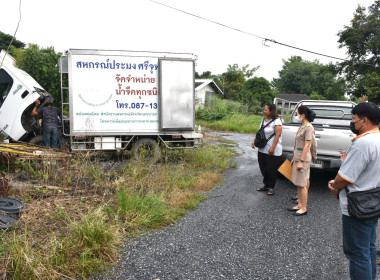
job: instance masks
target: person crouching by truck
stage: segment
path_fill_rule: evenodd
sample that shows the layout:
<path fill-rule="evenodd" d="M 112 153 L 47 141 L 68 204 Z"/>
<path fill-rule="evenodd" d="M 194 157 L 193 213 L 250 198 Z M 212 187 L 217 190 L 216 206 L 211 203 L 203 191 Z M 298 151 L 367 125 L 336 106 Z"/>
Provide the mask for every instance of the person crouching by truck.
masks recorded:
<path fill-rule="evenodd" d="M 52 106 L 52 103 L 47 103 L 45 107 L 39 108 L 37 107 L 40 105 L 40 101 L 36 99 L 35 106 L 32 111 L 31 116 L 38 116 L 42 117 L 42 123 L 43 135 L 44 143 L 46 147 L 58 148 L 59 130 L 58 131 L 59 123 L 59 118 L 61 118 L 60 112 L 57 108 Z"/>
<path fill-rule="evenodd" d="M 264 119 L 261 125 L 264 127 L 264 132 L 267 140 L 269 139 L 264 147 L 258 149 L 258 161 L 261 172 L 263 176 L 263 186 L 257 188 L 257 191 L 266 191 L 268 195 L 275 195 L 275 190 L 274 190 L 278 174 L 277 170 L 279 166 L 281 161 L 282 149 L 282 123 L 278 115 L 276 105 L 268 102 L 264 109 Z M 255 149 L 255 139 L 250 146 Z"/>

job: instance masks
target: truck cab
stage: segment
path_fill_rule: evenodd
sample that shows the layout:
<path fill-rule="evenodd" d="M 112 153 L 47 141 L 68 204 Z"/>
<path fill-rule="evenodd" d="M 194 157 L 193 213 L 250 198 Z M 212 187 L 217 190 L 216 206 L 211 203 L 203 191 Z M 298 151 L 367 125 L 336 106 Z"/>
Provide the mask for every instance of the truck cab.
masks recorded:
<path fill-rule="evenodd" d="M 41 134 L 37 119 L 31 116 L 35 101 L 40 98 L 42 104 L 53 101 L 53 97 L 47 92 L 28 74 L 24 71 L 18 68 L 14 59 L 8 54 L 7 55 L 3 50 L 0 55 L 0 64 L 2 62 L 0 69 L 0 134 L 3 139 L 8 139 L 29 142 L 32 138 Z"/>
<path fill-rule="evenodd" d="M 316 169 L 336 169 L 340 167 L 341 163 L 341 155 L 345 153 L 352 143 L 352 139 L 355 135 L 350 131 L 350 122 L 352 117 L 351 110 L 356 104 L 350 101 L 304 100 L 297 104 L 291 116 L 289 124 L 284 122 L 282 136 L 283 158 L 291 160 L 293 157 L 293 153 L 295 142 L 295 137 L 298 129 L 301 124 L 296 118 L 297 112 L 297 108 L 302 105 L 305 105 L 316 113 L 316 117 L 312 123 L 314 128 L 317 145 L 317 159 L 312 161 L 311 168 Z"/>

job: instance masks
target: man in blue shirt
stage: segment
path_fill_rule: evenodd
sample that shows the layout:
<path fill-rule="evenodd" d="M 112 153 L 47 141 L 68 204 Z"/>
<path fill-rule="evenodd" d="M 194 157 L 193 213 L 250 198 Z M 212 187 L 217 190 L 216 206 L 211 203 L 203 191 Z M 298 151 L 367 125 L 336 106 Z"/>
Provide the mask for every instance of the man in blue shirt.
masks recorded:
<path fill-rule="evenodd" d="M 350 125 L 351 131 L 357 134 L 343 161 L 341 166 L 335 179 L 330 181 L 328 186 L 331 192 L 340 202 L 342 215 L 343 231 L 343 249 L 346 256 L 350 262 L 350 275 L 351 279 L 360 280 L 374 280 L 376 277 L 376 261 L 377 257 L 375 244 L 376 238 L 376 227 L 378 223 L 378 218 L 366 221 L 357 219 L 349 215 L 347 207 L 347 198 L 346 191 L 342 189 L 347 188 L 348 192 L 356 192 L 365 191 L 380 187 L 380 134 L 378 126 L 380 122 L 380 110 L 378 106 L 370 102 L 366 102 L 359 104 L 352 109 L 352 120 Z"/>
<path fill-rule="evenodd" d="M 45 146 L 54 148 L 58 148 L 58 132 L 60 112 L 59 112 L 58 108 L 52 106 L 52 103 L 47 103 L 45 107 L 39 108 L 37 107 L 40 105 L 40 101 L 36 99 L 35 106 L 31 114 L 33 116 L 42 116 L 42 123 L 44 142 Z"/>

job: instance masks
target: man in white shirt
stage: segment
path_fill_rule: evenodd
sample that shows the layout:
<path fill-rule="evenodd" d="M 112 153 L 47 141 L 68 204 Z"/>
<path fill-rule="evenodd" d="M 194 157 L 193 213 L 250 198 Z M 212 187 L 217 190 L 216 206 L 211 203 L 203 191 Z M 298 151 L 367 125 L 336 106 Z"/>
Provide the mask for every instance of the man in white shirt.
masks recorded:
<path fill-rule="evenodd" d="M 346 155 L 335 179 L 329 182 L 328 186 L 331 192 L 340 202 L 342 215 L 343 231 L 343 249 L 346 256 L 350 262 L 350 275 L 351 279 L 360 280 L 374 280 L 376 277 L 376 227 L 378 222 L 377 218 L 365 221 L 357 219 L 349 215 L 347 208 L 347 198 L 346 191 L 342 189 L 347 188 L 348 192 L 366 191 L 380 186 L 380 134 L 378 126 L 380 122 L 380 110 L 378 106 L 370 102 L 357 104 L 352 110 L 352 121 L 350 125 L 351 131 L 358 135 L 353 140 L 353 142 Z"/>

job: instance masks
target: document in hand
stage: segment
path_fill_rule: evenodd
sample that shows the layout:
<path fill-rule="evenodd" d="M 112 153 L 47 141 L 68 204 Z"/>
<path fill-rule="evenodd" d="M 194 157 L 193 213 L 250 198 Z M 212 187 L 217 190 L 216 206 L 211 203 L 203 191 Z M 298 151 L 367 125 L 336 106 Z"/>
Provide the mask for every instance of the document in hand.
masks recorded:
<path fill-rule="evenodd" d="M 286 159 L 283 164 L 279 167 L 278 171 L 283 175 L 289 180 L 291 181 L 292 177 L 292 167 L 291 162 L 287 159 Z"/>

